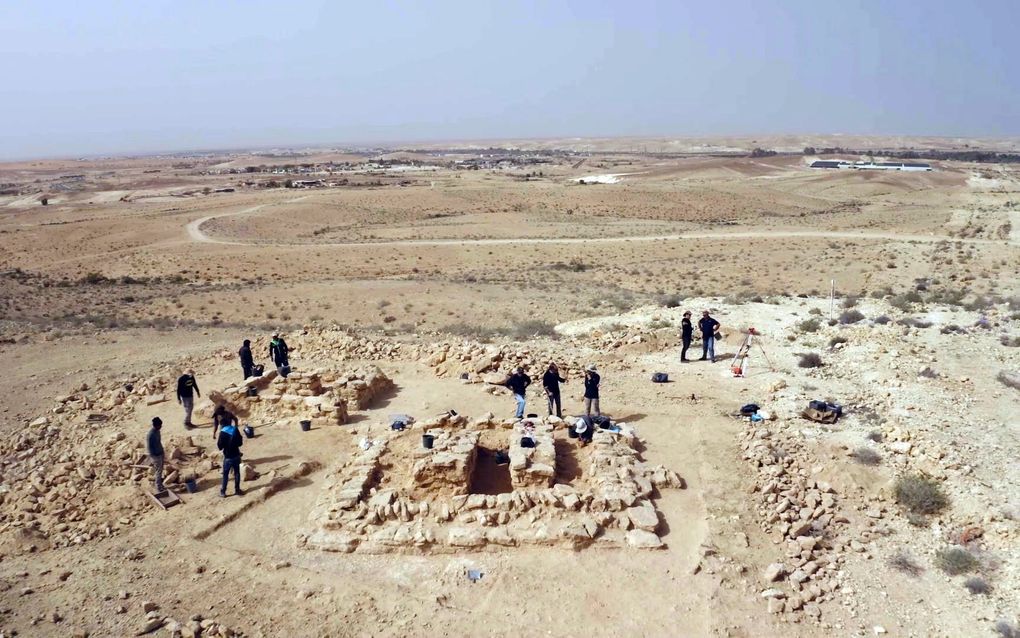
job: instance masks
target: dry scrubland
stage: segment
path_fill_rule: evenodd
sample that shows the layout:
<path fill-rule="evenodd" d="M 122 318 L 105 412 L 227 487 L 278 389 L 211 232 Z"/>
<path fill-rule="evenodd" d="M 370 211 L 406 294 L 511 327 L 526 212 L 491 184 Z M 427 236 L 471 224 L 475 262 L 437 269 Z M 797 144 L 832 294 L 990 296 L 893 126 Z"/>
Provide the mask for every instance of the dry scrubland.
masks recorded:
<path fill-rule="evenodd" d="M 1020 178 L 1015 166 L 940 162 L 933 173 L 812 172 L 804 156 L 716 157 L 705 153 L 834 144 L 823 138 L 731 140 L 532 141 L 516 147 L 600 152 L 546 154 L 542 163 L 458 171 L 447 162 L 479 158 L 465 143 L 440 156 L 429 152 L 254 154 L 19 163 L 0 166 L 0 281 L 0 346 L 8 372 L 0 429 L 0 634 L 127 636 L 149 628 L 157 635 L 833 635 L 1012 636 L 1020 609 L 1020 517 L 1017 412 L 1020 390 Z M 578 449 L 559 424 L 551 423 L 544 460 L 531 459 L 537 480 L 507 498 L 491 477 L 466 477 L 462 487 L 492 497 L 460 496 L 414 469 L 425 426 L 477 440 L 488 450 L 512 443 L 511 398 L 481 382 L 486 375 L 523 363 L 536 379 L 550 358 L 567 369 L 564 412 L 580 410 L 579 369 L 594 361 L 603 373 L 603 410 L 634 428 L 635 439 Z M 248 495 L 217 499 L 218 461 L 206 412 L 191 433 L 181 427 L 171 385 L 181 369 L 193 365 L 205 395 L 237 384 L 236 347 L 247 336 L 263 361 L 269 331 L 285 331 L 299 372 L 324 371 L 291 387 L 272 380 L 248 416 L 259 434 L 245 443 Z M 756 351 L 748 379 L 732 379 L 724 363 L 680 365 L 677 347 L 681 311 L 712 308 L 724 327 L 719 353 L 733 355 L 746 327 L 761 329 L 772 369 Z M 194 474 L 202 489 L 168 512 L 156 511 L 141 493 L 150 477 L 137 463 L 149 419 L 164 417 L 164 441 L 179 479 Z M 330 188 L 256 188 L 250 182 L 310 178 L 268 172 L 290 163 L 345 164 Z M 376 365 L 395 385 L 371 399 L 356 400 L 346 375 Z M 809 398 L 841 401 L 848 414 L 835 425 L 821 426 L 798 416 Z M 388 414 L 407 413 L 425 421 L 450 408 L 466 416 L 466 423 L 431 422 L 401 434 L 388 432 Z M 345 501 L 337 481 L 371 466 L 362 500 Z M 748 401 L 761 404 L 774 418 L 756 425 L 728 416 Z M 303 434 L 295 423 L 313 405 L 330 417 Z M 379 439 L 383 457 L 366 460 L 356 443 L 364 437 Z M 960 149 L 963 140 L 909 140 L 917 148 Z M 842 146 L 889 147 L 906 141 L 842 139 Z M 419 165 L 374 171 L 367 161 L 379 158 Z M 579 184 L 576 178 L 620 174 L 618 184 Z M 288 404 L 293 392 L 311 387 L 323 397 Z M 529 411 L 544 412 L 538 390 L 531 391 Z M 669 372 L 671 384 L 650 384 L 654 371 Z M 986 148 L 1015 152 L 1013 142 L 995 141 Z M 829 280 L 838 292 L 830 322 Z M 464 570 L 485 573 L 472 584 Z"/>

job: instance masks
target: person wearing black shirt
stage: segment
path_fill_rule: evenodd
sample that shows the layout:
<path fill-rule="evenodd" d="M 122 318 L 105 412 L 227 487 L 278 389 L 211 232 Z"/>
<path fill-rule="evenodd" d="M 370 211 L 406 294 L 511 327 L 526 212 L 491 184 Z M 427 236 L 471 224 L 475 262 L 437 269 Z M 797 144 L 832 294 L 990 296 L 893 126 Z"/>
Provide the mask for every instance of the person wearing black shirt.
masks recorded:
<path fill-rule="evenodd" d="M 712 363 L 716 362 L 714 349 L 715 335 L 720 326 L 719 322 L 710 316 L 709 311 L 703 311 L 703 316 L 699 321 L 699 328 L 702 334 L 703 346 L 703 355 L 700 360 L 710 359 Z"/>
<path fill-rule="evenodd" d="M 594 364 L 586 367 L 584 379 L 584 400 L 586 415 L 590 417 L 592 409 L 594 409 L 596 416 L 601 416 L 599 402 L 599 393 L 600 377 Z"/>
<path fill-rule="evenodd" d="M 518 367 L 506 382 L 506 386 L 513 392 L 517 405 L 515 417 L 519 419 L 524 418 L 526 401 L 525 397 L 526 389 L 532 382 L 531 378 L 525 374 L 523 368 Z"/>
<path fill-rule="evenodd" d="M 201 396 L 193 370 L 189 369 L 178 380 L 176 393 L 179 404 L 183 405 L 185 411 L 184 426 L 190 430 L 193 426 L 191 420 L 195 395 Z"/>
<path fill-rule="evenodd" d="M 561 408 L 560 383 L 566 382 L 566 379 L 559 376 L 558 368 L 555 363 L 550 363 L 548 368 L 543 377 L 543 386 L 547 395 L 549 415 L 554 415 L 553 409 L 555 405 L 555 416 L 562 418 Z"/>
<path fill-rule="evenodd" d="M 238 352 L 243 373 L 244 379 L 251 377 L 253 373 L 254 364 L 253 357 L 250 345 L 250 340 L 245 339 L 242 346 Z"/>
<path fill-rule="evenodd" d="M 163 478 L 163 469 L 165 456 L 163 447 L 161 441 L 161 435 L 160 431 L 162 424 L 160 417 L 154 417 L 152 420 L 152 426 L 147 437 L 147 451 L 154 469 L 155 475 L 155 479 L 154 486 L 157 493 L 164 491 Z"/>
<path fill-rule="evenodd" d="M 693 329 L 691 321 L 691 311 L 686 311 L 683 315 L 681 330 L 682 345 L 681 358 L 681 362 L 690 362 L 687 358 L 687 353 L 692 341 Z"/>
<path fill-rule="evenodd" d="M 235 425 L 224 425 L 220 431 L 217 446 L 223 453 L 222 481 L 221 485 L 220 496 L 225 497 L 229 474 L 232 470 L 234 474 L 234 487 L 236 496 L 245 494 L 240 486 L 240 465 L 242 455 L 240 449 L 243 444 L 243 438 Z"/>
<path fill-rule="evenodd" d="M 269 355 L 275 366 L 279 368 L 289 365 L 289 348 L 284 339 L 277 334 L 274 334 L 270 342 L 269 349 Z"/>

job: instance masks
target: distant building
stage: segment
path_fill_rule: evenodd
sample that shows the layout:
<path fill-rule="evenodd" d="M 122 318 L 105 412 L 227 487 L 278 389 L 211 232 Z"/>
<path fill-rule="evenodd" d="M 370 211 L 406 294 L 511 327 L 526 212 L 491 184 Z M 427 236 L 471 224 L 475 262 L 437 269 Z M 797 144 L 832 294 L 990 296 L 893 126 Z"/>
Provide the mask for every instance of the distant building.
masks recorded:
<path fill-rule="evenodd" d="M 816 160 L 810 166 L 811 168 L 824 169 L 844 169 L 867 170 L 886 170 L 909 171 L 932 171 L 933 169 L 928 163 L 904 162 L 856 162 L 852 163 L 844 160 Z"/>

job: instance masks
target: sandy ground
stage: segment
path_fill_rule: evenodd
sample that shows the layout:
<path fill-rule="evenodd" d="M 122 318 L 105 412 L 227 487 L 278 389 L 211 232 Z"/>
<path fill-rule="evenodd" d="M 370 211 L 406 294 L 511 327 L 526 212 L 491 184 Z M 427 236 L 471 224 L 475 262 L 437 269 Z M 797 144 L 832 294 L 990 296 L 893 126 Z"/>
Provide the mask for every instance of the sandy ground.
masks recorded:
<path fill-rule="evenodd" d="M 1020 369 L 1020 348 L 1005 344 L 1020 336 L 1018 174 L 1011 168 L 944 163 L 926 174 L 822 173 L 805 168 L 801 158 L 669 158 L 628 153 L 559 160 L 541 170 L 430 170 L 423 179 L 300 191 L 242 186 L 245 175 L 217 173 L 258 163 L 284 165 L 287 159 L 228 156 L 186 162 L 144 159 L 0 166 L 0 182 L 57 184 L 72 172 L 86 178 L 41 207 L 36 194 L 0 197 L 0 354 L 13 365 L 0 406 L 0 437 L 9 453 L 2 462 L 0 512 L 0 631 L 7 635 L 133 635 L 144 626 L 143 599 L 180 622 L 197 613 L 247 635 L 802 636 L 853 635 L 992 636 L 995 621 L 1016 623 L 1019 603 L 1016 391 L 996 380 L 999 371 Z M 237 342 L 280 328 L 296 335 L 336 324 L 377 340 L 425 347 L 444 340 L 494 342 L 597 360 L 605 378 L 603 409 L 637 427 L 646 461 L 679 471 L 688 488 L 656 494 L 666 548 L 660 551 L 513 548 L 451 555 L 335 555 L 298 548 L 296 541 L 329 467 L 346 459 L 367 427 L 383 427 L 390 413 L 509 413 L 510 399 L 437 373 L 418 358 L 397 356 L 376 362 L 397 382 L 397 391 L 344 426 L 301 431 L 267 423 L 245 448 L 262 475 L 243 497 L 217 498 L 214 472 L 203 478 L 201 491 L 166 513 L 149 507 L 134 481 L 97 486 L 79 497 L 100 509 L 117 530 L 74 546 L 53 548 L 31 534 L 34 503 L 20 491 L 28 479 L 15 441 L 43 414 L 88 450 L 118 433 L 140 442 L 153 415 L 167 419 L 166 437 L 184 437 L 174 403 L 137 404 L 122 418 L 91 426 L 53 414 L 54 399 L 86 384 L 94 388 L 195 366 L 206 392 L 235 381 Z M 749 425 L 726 415 L 750 400 L 766 403 L 780 418 L 768 425 L 774 439 L 811 461 L 805 471 L 832 483 L 847 521 L 832 540 L 840 584 L 813 619 L 802 611 L 770 613 L 761 572 L 787 552 L 769 531 L 759 492 L 762 469 L 744 457 Z M 749 379 L 733 379 L 723 364 L 680 364 L 676 348 L 680 310 L 714 307 L 728 335 L 719 350 L 732 356 L 746 327 L 762 329 L 774 371 L 755 358 Z M 924 528 L 912 527 L 890 495 L 895 478 L 920 471 L 936 476 L 953 504 Z M 992 592 L 974 596 L 936 566 L 935 555 L 968 527 L 984 533 L 973 547 Z M 803 400 L 828 395 L 852 406 L 841 428 L 820 428 L 795 416 Z M 865 320 L 827 326 L 829 286 L 835 280 L 837 317 L 852 297 Z M 306 461 L 318 468 L 265 499 L 269 472 L 289 473 Z M 341 353 L 300 351 L 296 367 L 337 363 Z M 889 566 L 897 553 L 908 552 L 924 569 L 914 577 Z M 740 148 L 740 140 L 684 140 L 677 148 Z M 849 452 L 872 445 L 884 458 L 877 467 L 856 463 Z M 802 370 L 796 362 L 804 351 L 821 352 L 825 367 Z M 618 183 L 579 185 L 573 178 L 626 174 Z M 580 410 L 576 379 L 567 385 L 566 411 Z M 323 152 L 314 161 L 362 161 L 363 156 Z M 656 386 L 647 380 L 656 371 L 669 372 L 672 383 Z M 192 435 L 201 446 L 211 443 L 205 421 Z M 468 567 L 486 574 L 477 584 L 464 578 Z M 814 316 L 823 320 L 815 332 L 799 327 Z"/>

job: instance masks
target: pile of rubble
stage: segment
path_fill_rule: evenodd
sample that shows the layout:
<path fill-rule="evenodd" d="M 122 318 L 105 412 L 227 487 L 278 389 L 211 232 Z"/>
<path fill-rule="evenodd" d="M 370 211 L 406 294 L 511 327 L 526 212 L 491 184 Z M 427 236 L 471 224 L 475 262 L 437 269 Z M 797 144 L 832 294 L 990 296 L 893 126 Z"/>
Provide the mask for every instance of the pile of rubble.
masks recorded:
<path fill-rule="evenodd" d="M 565 423 L 553 417 L 542 420 L 527 430 L 540 441 L 536 447 L 517 449 L 524 434 L 523 424 L 489 418 L 471 421 L 461 416 L 422 422 L 405 431 L 391 431 L 376 440 L 365 440 L 358 454 L 328 473 L 323 492 L 310 514 L 311 530 L 299 538 L 302 546 L 329 551 L 377 553 L 400 552 L 449 552 L 493 546 L 548 545 L 579 549 L 587 546 L 657 548 L 664 546 L 656 532 L 661 522 L 651 499 L 657 489 L 683 486 L 683 481 L 673 470 L 644 464 L 634 448 L 634 433 L 623 425 L 620 432 L 598 429 L 591 446 L 575 449 L 584 476 L 573 484 L 555 481 L 556 467 L 554 433 L 558 430 L 565 445 L 573 445 L 565 436 Z M 511 491 L 492 494 L 470 493 L 479 437 L 485 429 L 506 431 Z M 421 432 L 435 437 L 431 448 L 416 444 Z"/>
<path fill-rule="evenodd" d="M 857 541 L 847 541 L 844 528 L 850 521 L 840 513 L 835 490 L 828 483 L 811 478 L 809 458 L 801 447 L 792 440 L 780 440 L 774 431 L 762 426 L 746 429 L 743 445 L 743 457 L 754 465 L 757 472 L 753 490 L 758 494 L 760 528 L 785 548 L 785 556 L 765 569 L 763 579 L 767 588 L 761 594 L 767 601 L 770 613 L 786 614 L 792 618 L 802 614 L 819 621 L 823 612 L 819 604 L 834 598 L 843 585 L 840 566 L 844 559 L 841 551 L 864 551 L 863 545 Z"/>
<path fill-rule="evenodd" d="M 46 426 L 24 431 L 14 438 L 0 443 L 0 533 L 20 529 L 26 545 L 23 549 L 66 546 L 112 535 L 124 528 L 135 525 L 139 517 L 153 506 L 137 493 L 113 499 L 108 488 L 133 484 L 148 488 L 152 477 L 152 471 L 141 437 L 129 440 L 123 432 L 112 433 L 104 438 L 91 431 Z M 212 471 L 219 463 L 219 455 L 195 445 L 191 437 L 171 437 L 165 443 L 167 454 L 165 483 L 172 487 L 180 486 L 185 479 Z"/>

